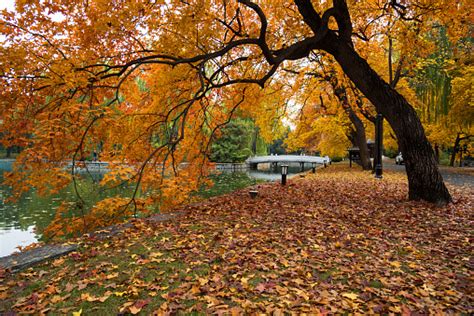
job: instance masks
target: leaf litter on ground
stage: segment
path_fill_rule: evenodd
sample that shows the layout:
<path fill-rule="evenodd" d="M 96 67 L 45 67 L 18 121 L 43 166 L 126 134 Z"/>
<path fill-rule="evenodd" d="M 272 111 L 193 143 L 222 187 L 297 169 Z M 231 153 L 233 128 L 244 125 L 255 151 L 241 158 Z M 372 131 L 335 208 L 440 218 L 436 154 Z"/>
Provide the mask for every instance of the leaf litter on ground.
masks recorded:
<path fill-rule="evenodd" d="M 287 186 L 276 184 L 261 184 L 255 187 L 259 196 L 253 200 L 245 189 L 177 209 L 183 215 L 166 222 L 135 220 L 131 228 L 106 240 L 89 237 L 80 238 L 81 249 L 65 257 L 15 274 L 0 271 L 0 312 L 35 313 L 67 313 L 77 315 L 93 313 L 153 314 L 188 313 L 208 314 L 281 313 L 288 311 L 320 314 L 345 312 L 383 314 L 438 313 L 472 313 L 472 230 L 473 188 L 450 186 L 456 202 L 445 207 L 436 207 L 427 203 L 407 200 L 407 184 L 404 175 L 387 172 L 382 180 L 376 180 L 370 173 L 335 165 L 316 174 L 290 180 Z"/>

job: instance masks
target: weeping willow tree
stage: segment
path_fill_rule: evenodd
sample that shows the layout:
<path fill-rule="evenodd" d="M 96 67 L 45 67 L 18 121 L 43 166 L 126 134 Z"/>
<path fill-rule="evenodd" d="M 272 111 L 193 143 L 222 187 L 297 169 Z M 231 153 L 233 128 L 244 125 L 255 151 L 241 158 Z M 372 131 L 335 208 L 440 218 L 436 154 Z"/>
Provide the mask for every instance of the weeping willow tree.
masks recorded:
<path fill-rule="evenodd" d="M 436 51 L 427 58 L 421 60 L 418 65 L 415 76 L 411 83 L 414 87 L 416 93 L 421 102 L 418 109 L 419 115 L 422 122 L 430 124 L 439 123 L 448 115 L 450 108 L 449 98 L 451 91 L 451 79 L 450 72 L 452 71 L 454 64 L 452 48 L 447 36 L 445 28 L 440 26 L 431 33 L 427 35 L 429 41 L 433 42 L 436 47 Z"/>
<path fill-rule="evenodd" d="M 472 67 L 472 38 L 462 38 L 454 45 L 449 41 L 445 26 L 439 26 L 427 35 L 427 40 L 435 46 L 434 53 L 425 58 L 421 58 L 411 83 L 420 101 L 417 110 L 427 132 L 428 137 L 437 150 L 438 146 L 449 150 L 451 154 L 450 165 L 454 165 L 456 155 L 460 155 L 460 149 L 463 141 L 467 148 L 472 147 L 469 142 L 472 137 L 472 113 L 473 105 L 467 101 L 473 96 L 465 96 L 473 90 L 468 88 L 472 84 L 469 80 L 469 71 Z"/>

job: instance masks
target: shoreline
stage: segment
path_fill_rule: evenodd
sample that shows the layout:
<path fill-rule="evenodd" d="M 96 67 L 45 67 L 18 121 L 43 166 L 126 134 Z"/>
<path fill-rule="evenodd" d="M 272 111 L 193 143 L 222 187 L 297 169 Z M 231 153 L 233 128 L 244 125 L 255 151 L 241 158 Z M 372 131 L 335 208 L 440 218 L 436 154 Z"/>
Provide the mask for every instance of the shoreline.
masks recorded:
<path fill-rule="evenodd" d="M 473 201 L 473 188 L 458 187 L 452 192 L 458 202 L 443 207 L 407 200 L 408 189 L 405 176 L 396 172 L 387 172 L 381 180 L 375 179 L 370 173 L 343 165 L 334 165 L 315 174 L 309 173 L 291 179 L 286 186 L 275 183 L 264 183 L 176 208 L 176 217 L 134 220 L 114 230 L 115 234 L 99 231 L 76 240 L 80 247 L 66 255 L 18 273 L 0 273 L 6 286 L 0 294 L 6 298 L 0 305 L 0 312 L 38 312 L 47 307 L 52 314 L 82 310 L 84 314 L 95 313 L 107 314 L 128 311 L 126 304 L 140 304 L 143 313 L 150 314 L 155 311 L 189 313 L 197 311 L 208 314 L 231 309 L 240 313 L 261 312 L 262 306 L 272 306 L 283 311 L 315 313 L 323 307 L 332 313 L 377 311 L 383 313 L 402 308 L 415 312 L 428 310 L 449 313 L 469 311 L 469 287 L 465 285 L 469 275 L 468 263 L 464 258 L 470 252 L 468 244 L 470 207 Z M 249 193 L 250 189 L 258 189 L 258 196 L 253 199 Z M 453 231 L 457 234 L 438 234 L 442 231 Z M 407 300 L 399 300 L 400 294 Z"/>

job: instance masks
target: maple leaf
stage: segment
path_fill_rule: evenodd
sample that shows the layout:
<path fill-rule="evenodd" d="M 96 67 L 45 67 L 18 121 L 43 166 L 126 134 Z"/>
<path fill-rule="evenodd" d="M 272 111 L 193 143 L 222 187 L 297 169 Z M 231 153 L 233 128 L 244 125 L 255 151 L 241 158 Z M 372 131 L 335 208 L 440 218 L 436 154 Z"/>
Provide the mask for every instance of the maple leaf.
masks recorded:
<path fill-rule="evenodd" d="M 141 310 L 141 308 L 134 305 L 130 306 L 129 309 L 130 313 L 132 313 L 134 315 L 138 314 Z"/>
<path fill-rule="evenodd" d="M 342 296 L 345 297 L 350 298 L 348 299 L 354 300 L 358 299 L 359 295 L 358 297 L 358 294 L 354 293 L 343 293 Z"/>
<path fill-rule="evenodd" d="M 199 287 L 195 285 L 191 288 L 190 292 L 195 295 L 201 293 L 201 291 Z"/>
<path fill-rule="evenodd" d="M 395 262 L 390 262 L 390 265 L 396 268 L 400 268 L 401 267 L 401 263 L 397 261 L 393 261 Z"/>
<path fill-rule="evenodd" d="M 264 292 L 266 289 L 266 287 L 264 283 L 259 283 L 255 288 L 256 290 L 260 292 Z"/>
<path fill-rule="evenodd" d="M 72 315 L 74 316 L 81 316 L 82 314 L 82 309 L 78 310 L 80 311 L 72 312 Z"/>
<path fill-rule="evenodd" d="M 118 277 L 119 273 L 111 273 L 113 274 L 108 274 L 106 277 L 107 280 L 111 280 L 110 279 Z"/>
<path fill-rule="evenodd" d="M 186 216 L 174 221 L 158 223 L 140 219 L 124 233 L 109 237 L 104 248 L 102 240 L 81 239 L 85 260 L 54 269 L 46 264 L 34 270 L 3 275 L 0 293 L 5 293 L 3 305 L 17 313 L 38 312 L 50 307 L 49 313 L 69 313 L 76 311 L 77 301 L 68 297 L 73 289 L 85 303 L 83 313 L 92 313 L 103 303 L 120 313 L 145 312 L 145 306 L 159 306 L 165 298 L 166 302 L 156 313 L 230 313 L 233 305 L 244 313 L 313 313 L 337 314 L 341 312 L 358 313 L 366 311 L 382 314 L 398 310 L 402 313 L 422 309 L 429 311 L 457 309 L 465 311 L 468 304 L 469 276 L 465 267 L 468 250 L 469 222 L 458 220 L 470 214 L 471 197 L 445 208 L 431 207 L 424 202 L 398 201 L 399 197 L 407 192 L 406 178 L 390 172 L 384 174 L 385 186 L 376 186 L 370 174 L 341 165 L 334 165 L 318 174 L 295 180 L 290 192 L 275 184 L 260 184 L 262 200 L 246 204 L 247 190 L 208 200 L 186 207 Z M 138 266 L 136 258 L 149 255 L 151 249 L 160 249 L 162 264 L 148 263 Z M 107 284 L 106 275 L 118 273 L 126 278 L 119 283 Z M 102 294 L 83 290 L 93 283 L 102 288 L 115 288 Z M 39 283 L 33 296 L 24 286 L 33 282 Z M 407 273 L 399 269 L 416 261 L 416 269 Z M 440 228 L 456 231 L 454 235 L 438 235 Z M 92 247 L 101 259 L 86 257 Z M 48 272 L 48 283 L 38 274 L 42 270 Z M 290 258 L 288 268 L 281 264 L 280 258 Z M 163 232 L 172 237 L 167 241 L 162 241 Z M 327 306 L 326 309 L 313 308 L 316 304 Z M 149 295 L 149 302 L 137 298 Z M 334 248 L 337 240 L 344 248 Z M 213 238 L 217 235 L 221 236 L 217 244 Z M 417 251 L 409 251 L 408 244 Z M 436 250 L 436 255 L 425 255 Z M 225 261 L 220 255 L 224 249 Z M 139 256 L 132 260 L 131 253 Z M 357 254 L 348 258 L 347 253 Z M 282 197 L 276 201 L 272 196 Z"/>

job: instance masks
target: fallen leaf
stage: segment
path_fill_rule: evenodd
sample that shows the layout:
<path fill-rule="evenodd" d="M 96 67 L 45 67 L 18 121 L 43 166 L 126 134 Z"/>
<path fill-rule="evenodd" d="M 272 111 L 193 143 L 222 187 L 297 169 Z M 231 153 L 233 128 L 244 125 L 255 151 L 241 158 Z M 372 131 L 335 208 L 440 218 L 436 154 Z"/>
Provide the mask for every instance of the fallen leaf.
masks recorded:
<path fill-rule="evenodd" d="M 255 288 L 257 291 L 262 292 L 266 290 L 265 284 L 263 283 L 259 283 Z"/>
<path fill-rule="evenodd" d="M 343 293 L 342 296 L 348 298 L 352 300 L 354 300 L 358 299 L 358 294 L 354 293 Z"/>
<path fill-rule="evenodd" d="M 80 310 L 76 312 L 72 312 L 72 316 L 81 316 L 82 314 L 82 309 L 80 309 Z"/>
<path fill-rule="evenodd" d="M 401 263 L 397 261 L 392 261 L 394 262 L 390 262 L 390 265 L 396 268 L 400 268 L 401 267 Z"/>
<path fill-rule="evenodd" d="M 140 307 L 138 307 L 134 305 L 133 305 L 129 307 L 129 311 L 134 315 L 139 313 L 140 312 L 142 308 Z"/>
<path fill-rule="evenodd" d="M 106 279 L 110 280 L 110 279 L 118 277 L 119 273 L 111 273 L 113 274 L 108 274 L 106 277 Z"/>

